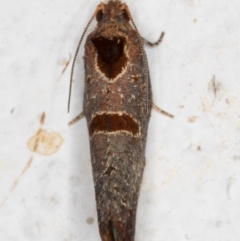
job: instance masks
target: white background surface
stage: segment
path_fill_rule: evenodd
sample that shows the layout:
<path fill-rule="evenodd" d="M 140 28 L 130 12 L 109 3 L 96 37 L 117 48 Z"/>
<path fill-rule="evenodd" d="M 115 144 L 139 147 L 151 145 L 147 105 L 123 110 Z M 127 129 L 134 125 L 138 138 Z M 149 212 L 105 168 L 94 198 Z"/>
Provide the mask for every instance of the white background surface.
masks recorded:
<path fill-rule="evenodd" d="M 176 116 L 173 120 L 153 111 L 149 128 L 146 156 L 147 162 L 139 202 L 135 241 L 182 241 L 186 240 L 201 241 L 238 241 L 240 236 L 240 70 L 240 2 L 236 0 L 229 1 L 225 0 L 128 0 L 127 3 L 141 35 L 151 41 L 157 41 L 161 31 L 165 31 L 166 35 L 161 46 L 153 48 L 145 47 L 149 62 L 155 104 Z M 82 111 L 84 77 L 82 56 L 84 48 L 82 44 L 75 71 L 71 107 L 71 112 L 67 115 L 67 102 L 71 62 L 62 77 L 61 73 L 69 56 L 74 54 L 79 39 L 86 25 L 96 8 L 99 0 L 43 0 L 39 1 L 25 0 L 1 0 L 0 17 L 0 104 L 1 125 L 0 144 L 0 241 L 7 241 L 92 241 L 100 240 L 98 232 L 86 120 L 82 120 L 70 127 L 66 123 Z M 28 148 L 27 143 L 40 127 L 39 118 L 45 110 L 46 119 L 42 128 L 59 133 L 64 139 L 62 146 L 54 155 L 45 156 L 34 153 Z M 218 90 L 215 96 L 210 82 L 215 74 Z M 95 20 L 89 29 L 88 34 L 95 28 Z M 32 156 L 32 164 L 23 171 Z"/>

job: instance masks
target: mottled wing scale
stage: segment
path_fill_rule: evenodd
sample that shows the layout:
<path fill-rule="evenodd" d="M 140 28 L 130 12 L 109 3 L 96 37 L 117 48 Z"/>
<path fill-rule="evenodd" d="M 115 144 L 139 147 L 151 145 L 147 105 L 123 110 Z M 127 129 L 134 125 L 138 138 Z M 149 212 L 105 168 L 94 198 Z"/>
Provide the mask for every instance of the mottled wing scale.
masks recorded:
<path fill-rule="evenodd" d="M 95 14 L 98 24 L 94 31 L 86 39 L 84 60 L 85 70 L 84 113 L 87 120 L 89 133 L 92 168 L 95 188 L 99 228 L 102 241 L 134 241 L 136 214 L 139 193 L 145 162 L 145 150 L 148 125 L 152 103 L 151 87 L 146 56 L 143 48 L 142 41 L 127 6 L 119 1 L 110 0 L 107 4 L 102 3 L 97 7 Z M 89 21 L 89 25 L 93 18 Z"/>

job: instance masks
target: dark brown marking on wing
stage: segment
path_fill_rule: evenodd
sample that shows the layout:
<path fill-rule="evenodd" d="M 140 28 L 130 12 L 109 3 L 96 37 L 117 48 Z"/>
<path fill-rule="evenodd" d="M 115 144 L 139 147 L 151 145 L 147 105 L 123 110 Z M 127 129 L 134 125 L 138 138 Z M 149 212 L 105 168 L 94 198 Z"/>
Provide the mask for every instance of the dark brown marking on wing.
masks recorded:
<path fill-rule="evenodd" d="M 113 167 L 112 166 L 108 167 L 108 168 L 104 174 L 105 175 L 107 175 L 109 176 L 113 173 L 111 172 L 116 172 L 117 170 Z"/>
<path fill-rule="evenodd" d="M 121 114 L 115 113 L 101 113 L 103 114 L 98 114 L 94 116 L 90 123 L 89 128 L 90 136 L 91 136 L 96 133 L 100 133 L 104 132 L 108 133 L 119 132 L 127 132 L 131 135 L 136 136 L 139 134 L 139 125 L 136 120 L 135 120 L 129 115 L 125 113 Z"/>
<path fill-rule="evenodd" d="M 94 45 L 97 50 L 98 55 L 97 58 L 97 63 L 98 67 L 103 74 L 109 79 L 113 79 L 122 72 L 128 61 L 128 59 L 124 51 L 125 42 L 125 38 L 120 37 L 116 38 L 116 37 L 110 40 L 100 36 L 101 37 L 92 38 L 92 41 Z"/>
<path fill-rule="evenodd" d="M 139 77 L 138 76 L 134 76 L 133 79 L 136 83 L 139 79 Z"/>
<path fill-rule="evenodd" d="M 103 235 L 102 233 L 102 237 L 105 238 L 102 240 L 107 241 L 115 241 L 114 233 L 113 230 L 113 226 L 112 221 L 109 221 L 107 227 L 107 229 Z"/>
<path fill-rule="evenodd" d="M 91 83 L 92 79 L 90 75 L 88 75 L 87 78 L 87 82 L 90 83 Z"/>

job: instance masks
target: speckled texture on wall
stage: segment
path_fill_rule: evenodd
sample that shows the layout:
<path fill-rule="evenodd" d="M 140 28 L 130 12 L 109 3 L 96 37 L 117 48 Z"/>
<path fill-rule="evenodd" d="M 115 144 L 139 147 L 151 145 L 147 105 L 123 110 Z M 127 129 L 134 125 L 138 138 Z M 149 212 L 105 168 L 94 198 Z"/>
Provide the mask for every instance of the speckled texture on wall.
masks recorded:
<path fill-rule="evenodd" d="M 163 109 L 173 114 L 175 118 L 171 119 L 153 111 L 149 127 L 146 156 L 147 162 L 144 174 L 138 208 L 136 231 L 136 241 L 154 240 L 182 241 L 186 240 L 203 241 L 238 241 L 240 236 L 239 224 L 240 220 L 240 59 L 240 3 L 236 0 L 229 1 L 225 0 L 181 0 L 175 1 L 153 0 L 126 0 L 141 35 L 149 41 L 156 41 L 162 31 L 167 32 L 160 47 L 145 48 L 147 54 L 151 76 L 154 102 Z M 75 70 L 70 114 L 66 113 L 71 62 L 81 34 L 99 2 L 98 0 L 57 0 L 50 1 L 10 0 L 1 2 L 0 17 L 0 79 L 1 83 L 0 106 L 0 123 L 1 127 L 0 142 L 0 241 L 83 241 L 87 240 L 100 241 L 98 230 L 87 128 L 85 118 L 69 127 L 68 122 L 82 111 L 84 78 L 83 65 L 83 44 L 81 48 Z M 89 27 L 89 33 L 93 30 L 95 23 Z"/>

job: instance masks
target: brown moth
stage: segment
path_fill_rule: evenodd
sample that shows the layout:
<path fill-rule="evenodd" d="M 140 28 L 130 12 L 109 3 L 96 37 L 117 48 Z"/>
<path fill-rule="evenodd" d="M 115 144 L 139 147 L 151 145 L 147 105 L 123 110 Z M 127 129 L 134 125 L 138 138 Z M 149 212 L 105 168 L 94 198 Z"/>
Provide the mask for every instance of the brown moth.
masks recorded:
<path fill-rule="evenodd" d="M 137 206 L 141 181 L 145 164 L 145 153 L 148 124 L 152 107 L 152 99 L 151 86 L 146 56 L 143 47 L 143 40 L 140 36 L 134 23 L 127 5 L 118 0 L 111 0 L 106 3 L 99 4 L 93 16 L 85 29 L 84 34 L 95 16 L 98 23 L 94 31 L 88 35 L 85 46 L 85 53 L 84 57 L 85 71 L 84 114 L 87 120 L 89 133 L 92 167 L 95 189 L 99 229 L 102 241 L 133 241 L 134 237 Z M 76 54 L 76 56 L 83 37 L 82 35 Z M 160 43 L 163 33 L 158 42 L 152 45 Z M 73 74 L 73 66 L 71 78 Z"/>

